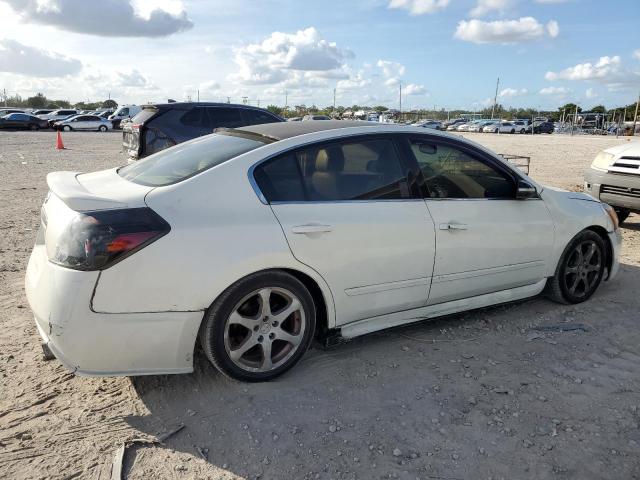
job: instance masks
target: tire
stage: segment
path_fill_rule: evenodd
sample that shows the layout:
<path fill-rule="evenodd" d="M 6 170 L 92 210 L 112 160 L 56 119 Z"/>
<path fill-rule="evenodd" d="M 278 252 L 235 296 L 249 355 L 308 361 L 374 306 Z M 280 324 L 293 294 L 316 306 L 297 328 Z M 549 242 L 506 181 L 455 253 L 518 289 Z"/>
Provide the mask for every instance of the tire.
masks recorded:
<path fill-rule="evenodd" d="M 105 132 L 109 129 L 106 126 L 102 125 L 101 125 L 98 130 L 101 132 Z"/>
<path fill-rule="evenodd" d="M 248 382 L 259 382 L 272 380 L 292 368 L 300 359 L 308 348 L 314 336 L 316 317 L 316 311 L 312 296 L 304 285 L 290 274 L 275 270 L 254 273 L 237 282 L 225 290 L 206 312 L 199 333 L 201 345 L 209 361 L 223 374 L 233 379 Z M 269 298 L 269 308 L 265 308 L 264 298 Z"/>
<path fill-rule="evenodd" d="M 39 130 L 39 126 L 36 124 L 31 124 L 30 126 L 29 124 L 29 128 L 32 132 L 33 131 Z"/>
<path fill-rule="evenodd" d="M 68 132 L 72 130 L 72 128 L 68 125 L 64 125 L 62 128 L 63 131 Z"/>
<path fill-rule="evenodd" d="M 513 134 L 515 134 L 515 129 L 512 129 L 510 133 Z"/>
<path fill-rule="evenodd" d="M 589 299 L 597 289 L 603 279 L 605 267 L 606 255 L 605 241 L 595 232 L 588 230 L 584 230 L 574 237 L 566 247 L 561 257 L 554 276 L 547 282 L 547 295 L 556 302 L 566 304 L 574 304 L 581 303 Z M 591 251 L 591 247 L 596 249 Z"/>
<path fill-rule="evenodd" d="M 620 225 L 621 224 L 626 221 L 630 214 L 630 210 L 623 208 L 616 208 L 618 207 L 614 208 L 619 220 Z"/>
<path fill-rule="evenodd" d="M 520 134 L 525 134 L 526 132 L 526 131 L 524 128 L 520 130 Z"/>

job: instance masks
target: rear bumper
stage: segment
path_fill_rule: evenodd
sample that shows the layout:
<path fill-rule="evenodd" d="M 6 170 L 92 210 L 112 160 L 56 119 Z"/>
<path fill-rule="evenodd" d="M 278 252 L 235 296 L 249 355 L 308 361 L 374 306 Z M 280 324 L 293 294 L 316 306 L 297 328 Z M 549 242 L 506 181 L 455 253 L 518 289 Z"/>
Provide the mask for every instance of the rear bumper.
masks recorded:
<path fill-rule="evenodd" d="M 193 371 L 193 349 L 203 312 L 173 312 L 106 314 L 97 313 L 91 310 L 91 300 L 100 272 L 82 272 L 64 268 L 49 262 L 43 245 L 36 245 L 29 261 L 25 283 L 28 302 L 33 312 L 37 327 L 42 340 L 65 367 L 80 375 L 95 376 L 119 376 L 185 373 Z"/>
<path fill-rule="evenodd" d="M 584 191 L 595 198 L 614 207 L 625 208 L 636 212 L 640 212 L 640 196 L 636 192 L 640 190 L 640 175 L 630 175 L 614 174 L 589 168 L 585 173 Z M 602 191 L 602 185 L 614 187 L 617 193 Z M 634 193 L 630 190 L 634 188 Z"/>

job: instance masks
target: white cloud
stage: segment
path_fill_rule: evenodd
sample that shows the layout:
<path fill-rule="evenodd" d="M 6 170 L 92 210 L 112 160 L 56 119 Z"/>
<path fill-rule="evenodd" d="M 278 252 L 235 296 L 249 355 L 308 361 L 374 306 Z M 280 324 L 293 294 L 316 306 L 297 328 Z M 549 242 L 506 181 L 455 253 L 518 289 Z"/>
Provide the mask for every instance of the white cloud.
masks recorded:
<path fill-rule="evenodd" d="M 510 88 L 506 88 L 502 90 L 501 90 L 498 95 L 500 97 L 514 97 L 526 95 L 529 91 L 525 88 L 519 89 Z"/>
<path fill-rule="evenodd" d="M 376 64 L 377 67 L 381 68 L 385 77 L 397 77 L 405 75 L 405 66 L 397 62 L 390 61 L 384 60 L 378 60 Z"/>
<path fill-rule="evenodd" d="M 193 23 L 188 17 L 181 2 L 154 2 L 138 0 L 133 5 L 131 0 L 102 0 L 98 1 L 76 0 L 5 0 L 24 22 L 53 26 L 62 30 L 99 36 L 116 37 L 161 37 L 193 28 Z"/>
<path fill-rule="evenodd" d="M 554 81 L 559 79 L 568 80 L 603 80 L 608 78 L 612 80 L 620 75 L 621 71 L 621 58 L 618 56 L 603 56 L 595 63 L 588 62 L 569 67 L 559 72 L 555 72 L 549 71 L 545 74 L 545 78 L 550 81 Z"/>
<path fill-rule="evenodd" d="M 634 59 L 640 60 L 640 49 L 638 49 L 634 51 L 632 55 Z"/>
<path fill-rule="evenodd" d="M 16 41 L 8 39 L 0 40 L 0 72 L 4 72 L 41 77 L 57 77 L 74 74 L 81 70 L 82 66 L 81 61 L 55 53 L 22 44 Z"/>
<path fill-rule="evenodd" d="M 598 97 L 599 95 L 595 92 L 593 88 L 587 88 L 585 92 L 585 97 L 588 99 L 593 99 Z"/>
<path fill-rule="evenodd" d="M 364 71 L 359 71 L 354 75 L 350 78 L 345 79 L 338 81 L 336 86 L 337 90 L 356 90 L 367 86 L 371 84 L 371 80 L 364 77 Z"/>
<path fill-rule="evenodd" d="M 538 92 L 542 95 L 555 95 L 560 96 L 568 94 L 571 90 L 565 87 L 560 87 L 551 86 L 543 88 Z"/>
<path fill-rule="evenodd" d="M 552 20 L 547 23 L 547 31 L 550 37 L 552 38 L 556 38 L 559 34 L 559 26 L 557 21 L 553 20 Z"/>
<path fill-rule="evenodd" d="M 419 85 L 411 83 L 402 88 L 402 93 L 407 96 L 412 95 L 421 95 L 426 94 L 426 89 L 423 85 Z"/>
<path fill-rule="evenodd" d="M 469 13 L 470 16 L 475 17 L 481 17 L 491 12 L 496 11 L 500 13 L 503 13 L 513 5 L 513 0 L 478 0 L 477 4 Z"/>
<path fill-rule="evenodd" d="M 487 22 L 475 19 L 469 20 L 462 20 L 458 24 L 454 37 L 458 39 L 480 44 L 491 43 L 498 43 L 505 44 L 523 42 L 543 39 L 546 34 L 544 25 L 532 17 L 522 17 L 517 20 L 500 20 Z M 549 35 L 553 37 L 552 33 L 558 33 L 558 27 L 557 22 L 551 21 L 548 26 Z"/>
<path fill-rule="evenodd" d="M 239 71 L 231 77 L 245 84 L 273 84 L 285 81 L 290 75 L 292 71 L 311 72 L 318 72 L 316 76 L 327 78 L 345 77 L 339 72 L 345 68 L 346 59 L 350 58 L 354 55 L 348 50 L 338 48 L 337 43 L 326 41 L 314 27 L 310 27 L 292 34 L 274 32 L 260 43 L 250 44 L 236 50 L 234 60 L 239 67 Z M 308 80 L 315 75 L 307 75 Z"/>
<path fill-rule="evenodd" d="M 444 9 L 450 4 L 450 0 L 390 0 L 388 8 L 395 9 L 403 9 L 408 11 L 412 15 L 431 14 Z"/>

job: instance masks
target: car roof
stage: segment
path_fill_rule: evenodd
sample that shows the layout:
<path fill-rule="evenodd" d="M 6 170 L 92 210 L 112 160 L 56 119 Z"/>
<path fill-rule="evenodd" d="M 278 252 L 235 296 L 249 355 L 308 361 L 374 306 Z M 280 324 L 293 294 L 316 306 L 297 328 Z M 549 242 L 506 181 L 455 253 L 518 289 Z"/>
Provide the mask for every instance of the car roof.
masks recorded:
<path fill-rule="evenodd" d="M 290 122 L 284 122 L 270 123 L 241 127 L 233 130 L 242 131 L 270 138 L 277 140 L 281 140 L 311 133 L 330 130 L 353 127 L 380 127 L 383 125 L 376 122 L 341 120 L 326 120 L 322 121 Z"/>
<path fill-rule="evenodd" d="M 191 108 L 195 106 L 210 106 L 221 107 L 244 108 L 257 109 L 262 110 L 266 110 L 259 107 L 243 104 L 236 104 L 217 102 L 172 102 L 170 103 L 158 103 L 141 105 L 142 108 L 146 108 L 171 109 L 186 109 Z"/>

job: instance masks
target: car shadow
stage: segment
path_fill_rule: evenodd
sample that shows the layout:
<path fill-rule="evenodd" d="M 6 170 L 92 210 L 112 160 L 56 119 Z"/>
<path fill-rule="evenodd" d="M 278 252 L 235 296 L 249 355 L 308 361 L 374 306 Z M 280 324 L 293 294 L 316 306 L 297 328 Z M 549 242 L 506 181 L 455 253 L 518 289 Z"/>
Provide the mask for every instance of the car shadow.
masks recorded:
<path fill-rule="evenodd" d="M 132 378 L 133 388 L 149 412 L 125 419 L 133 428 L 154 436 L 183 424 L 184 428 L 163 443 L 179 455 L 170 457 L 179 463 L 154 472 L 147 462 L 144 473 L 159 478 L 184 467 L 195 478 L 223 478 L 237 476 L 243 478 L 343 478 L 340 472 L 359 472 L 358 478 L 376 478 L 411 471 L 414 478 L 428 469 L 431 475 L 470 477 L 467 468 L 475 463 L 471 457 L 452 466 L 450 457 L 465 449 L 477 456 L 478 446 L 496 440 L 498 433 L 467 428 L 473 423 L 488 421 L 476 409 L 490 413 L 502 401 L 491 390 L 504 386 L 507 400 L 513 388 L 517 395 L 537 381 L 546 350 L 549 359 L 558 354 L 556 343 L 564 338 L 592 338 L 595 331 L 562 333 L 556 342 L 529 341 L 532 324 L 557 324 L 575 321 L 593 325 L 594 318 L 626 300 L 623 284 L 640 280 L 640 268 L 625 265 L 617 282 L 605 282 L 592 300 L 577 306 L 558 305 L 540 297 L 408 325 L 364 336 L 326 351 L 315 344 L 295 368 L 269 383 L 241 383 L 225 378 L 197 351 L 192 374 Z M 142 454 L 135 447 L 128 452 L 124 472 L 129 475 L 136 470 L 135 457 Z M 538 387 L 548 396 L 558 394 L 556 384 Z M 509 447 L 496 454 L 502 462 L 509 463 Z M 479 469 L 477 478 L 484 478 L 495 469 Z M 521 448 L 521 439 L 512 445 L 515 452 Z M 533 362 L 526 355 L 543 354 Z"/>

